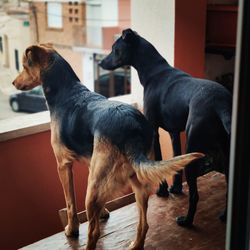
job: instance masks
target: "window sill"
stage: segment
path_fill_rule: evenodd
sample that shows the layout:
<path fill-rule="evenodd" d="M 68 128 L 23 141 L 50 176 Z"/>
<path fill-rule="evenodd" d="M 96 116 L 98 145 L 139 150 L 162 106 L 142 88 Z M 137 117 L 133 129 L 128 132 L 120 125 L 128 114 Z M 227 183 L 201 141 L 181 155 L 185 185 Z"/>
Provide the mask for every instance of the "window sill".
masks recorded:
<path fill-rule="evenodd" d="M 9 140 L 21 137 L 38 133 L 50 130 L 50 116 L 49 111 L 43 111 L 45 112 L 41 112 L 33 114 L 29 114 L 8 119 L 1 120 L 0 125 L 0 142 Z M 110 100 L 114 100 L 123 102 L 134 106 L 137 107 L 137 103 L 132 99 L 132 95 L 130 94 L 126 95 L 115 97 L 110 98 Z"/>

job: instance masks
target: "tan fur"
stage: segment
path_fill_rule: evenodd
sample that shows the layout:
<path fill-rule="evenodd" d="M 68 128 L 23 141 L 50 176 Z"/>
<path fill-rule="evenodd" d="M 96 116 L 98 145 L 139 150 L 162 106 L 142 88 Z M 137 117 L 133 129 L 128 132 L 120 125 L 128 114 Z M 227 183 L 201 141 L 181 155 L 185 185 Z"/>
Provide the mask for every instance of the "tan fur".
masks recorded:
<path fill-rule="evenodd" d="M 139 222 L 137 230 L 137 235 L 135 241 L 130 245 L 129 249 L 143 249 L 145 239 L 148 228 L 146 213 L 147 211 L 147 203 L 149 195 L 148 182 L 158 183 L 167 176 L 176 173 L 176 171 L 183 168 L 187 164 L 194 160 L 203 156 L 203 154 L 195 153 L 174 158 L 168 161 L 154 162 L 149 161 L 148 164 L 142 164 L 138 166 L 132 166 L 131 162 L 115 147 L 106 140 L 95 138 L 93 155 L 90 164 L 90 171 L 88 181 L 88 185 L 86 201 L 86 206 L 89 223 L 88 240 L 86 250 L 95 249 L 97 241 L 100 235 L 99 222 L 99 217 L 106 201 L 115 194 L 116 190 L 123 188 L 128 182 L 135 193 L 139 214 Z"/>
<path fill-rule="evenodd" d="M 43 45 L 32 46 L 28 47 L 25 52 L 23 56 L 23 69 L 21 73 L 17 76 L 13 83 L 17 89 L 24 90 L 29 90 L 37 86 L 42 84 L 41 77 L 40 79 L 41 73 L 41 71 L 47 69 L 49 66 L 49 55 L 55 51 L 50 46 L 46 44 L 41 44 Z M 34 53 L 36 57 L 34 59 L 33 57 Z M 35 54 L 34 52 L 35 49 Z"/>
<path fill-rule="evenodd" d="M 61 143 L 59 133 L 58 125 L 56 121 L 52 117 L 51 126 L 51 143 L 57 163 L 58 174 L 63 188 L 67 208 L 68 224 L 65 229 L 65 234 L 68 236 L 78 235 L 79 223 L 77 216 L 77 211 L 75 197 L 73 178 L 72 168 L 73 162 L 76 158 L 73 152 L 69 150 Z"/>
<path fill-rule="evenodd" d="M 136 171 L 138 179 L 142 182 L 150 182 L 156 184 L 160 183 L 163 180 L 167 178 L 172 175 L 176 174 L 177 171 L 183 169 L 184 165 L 185 166 L 192 161 L 199 158 L 204 157 L 204 154 L 198 153 L 191 153 L 189 154 L 183 155 L 175 157 L 169 160 L 156 162 L 155 161 L 141 162 L 139 166 L 135 165 L 134 168 Z"/>

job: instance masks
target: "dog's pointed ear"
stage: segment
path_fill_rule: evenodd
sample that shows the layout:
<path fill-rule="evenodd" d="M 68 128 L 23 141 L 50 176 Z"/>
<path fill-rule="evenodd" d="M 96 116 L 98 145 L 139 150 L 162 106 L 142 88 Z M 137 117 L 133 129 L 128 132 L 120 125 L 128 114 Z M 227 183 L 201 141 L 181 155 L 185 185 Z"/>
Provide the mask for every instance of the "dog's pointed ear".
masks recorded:
<path fill-rule="evenodd" d="M 127 42 L 133 42 L 137 39 L 138 35 L 137 32 L 136 32 L 129 28 L 130 29 L 126 29 L 122 31 L 122 39 Z"/>
<path fill-rule="evenodd" d="M 28 47 L 25 52 L 25 55 L 28 60 L 28 65 L 31 66 L 35 64 L 42 64 L 47 60 L 49 52 L 49 49 L 44 46 L 35 45 L 31 45 L 33 46 Z"/>

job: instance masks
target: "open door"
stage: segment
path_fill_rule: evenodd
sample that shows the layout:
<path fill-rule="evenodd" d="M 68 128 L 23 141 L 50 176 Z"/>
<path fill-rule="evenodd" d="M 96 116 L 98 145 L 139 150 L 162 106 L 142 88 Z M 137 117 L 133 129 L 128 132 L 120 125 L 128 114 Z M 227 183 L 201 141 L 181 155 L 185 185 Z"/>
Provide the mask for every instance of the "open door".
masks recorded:
<path fill-rule="evenodd" d="M 249 158 L 250 142 L 250 70 L 250 0 L 239 0 L 239 7 L 238 23 L 237 36 L 236 59 L 235 73 L 234 94 L 232 134 L 231 141 L 231 151 L 230 166 L 229 187 L 228 214 L 227 228 L 226 249 L 229 250 L 245 250 L 250 249 L 250 160 Z"/>

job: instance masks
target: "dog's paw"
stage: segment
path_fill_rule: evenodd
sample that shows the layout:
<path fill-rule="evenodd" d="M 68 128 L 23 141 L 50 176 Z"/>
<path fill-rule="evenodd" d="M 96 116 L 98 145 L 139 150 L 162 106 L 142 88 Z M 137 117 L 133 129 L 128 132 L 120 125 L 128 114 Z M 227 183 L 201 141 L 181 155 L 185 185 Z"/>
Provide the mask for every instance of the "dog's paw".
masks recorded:
<path fill-rule="evenodd" d="M 169 188 L 169 192 L 173 194 L 180 195 L 178 194 L 183 194 L 182 187 L 182 185 L 178 185 L 178 186 L 173 185 Z"/>
<path fill-rule="evenodd" d="M 169 196 L 168 185 L 166 181 L 163 181 L 159 186 L 158 191 L 157 189 L 156 193 L 158 197 L 167 197 Z"/>
<path fill-rule="evenodd" d="M 136 242 L 132 241 L 128 248 L 128 250 L 142 250 L 145 248 L 142 246 L 140 246 L 134 243 Z"/>
<path fill-rule="evenodd" d="M 179 226 L 186 227 L 191 227 L 193 226 L 193 222 L 189 220 L 188 220 L 186 216 L 180 216 L 176 218 L 176 221 Z"/>
<path fill-rule="evenodd" d="M 163 190 L 157 190 L 156 195 L 159 197 L 169 197 L 169 191 L 167 190 L 161 191 Z"/>
<path fill-rule="evenodd" d="M 65 227 L 65 235 L 68 237 L 77 238 L 79 235 L 79 229 L 78 227 L 73 229 L 73 228 L 68 225 Z"/>
<path fill-rule="evenodd" d="M 105 208 L 101 211 L 100 218 L 100 219 L 104 220 L 108 220 L 110 216 L 110 212 Z"/>
<path fill-rule="evenodd" d="M 169 192 L 167 188 L 163 188 L 161 187 L 156 191 L 156 195 L 159 197 L 168 197 L 169 196 Z"/>

